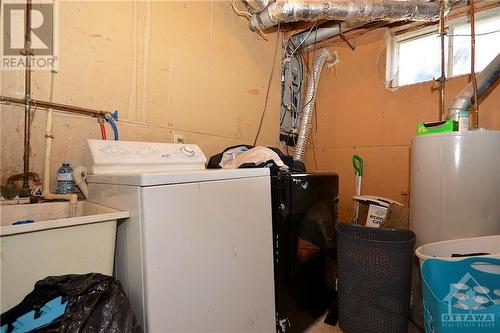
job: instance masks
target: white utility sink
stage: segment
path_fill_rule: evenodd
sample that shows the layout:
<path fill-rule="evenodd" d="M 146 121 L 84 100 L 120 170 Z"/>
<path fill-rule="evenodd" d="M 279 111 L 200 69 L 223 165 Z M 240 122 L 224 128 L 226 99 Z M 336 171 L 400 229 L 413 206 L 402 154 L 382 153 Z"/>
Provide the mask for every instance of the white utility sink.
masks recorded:
<path fill-rule="evenodd" d="M 48 276 L 71 274 L 81 274 L 95 272 L 112 276 L 113 269 L 117 219 L 129 218 L 129 212 L 118 210 L 88 201 L 79 201 L 76 207 L 76 211 L 72 211 L 71 205 L 67 202 L 58 202 L 34 204 L 10 205 L 0 207 L 1 224 L 0 229 L 0 239 L 1 313 L 6 311 L 20 302 L 26 294 L 33 290 L 35 282 Z M 31 220 L 32 223 L 13 225 L 13 222 Z"/>

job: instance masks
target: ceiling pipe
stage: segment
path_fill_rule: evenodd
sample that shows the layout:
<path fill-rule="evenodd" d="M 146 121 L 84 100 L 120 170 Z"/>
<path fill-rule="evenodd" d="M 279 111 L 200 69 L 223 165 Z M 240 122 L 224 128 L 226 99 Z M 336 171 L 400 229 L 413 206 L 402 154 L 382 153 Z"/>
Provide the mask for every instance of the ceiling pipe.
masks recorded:
<path fill-rule="evenodd" d="M 500 54 L 498 54 L 483 70 L 477 77 L 477 95 L 479 99 L 488 93 L 488 92 L 495 84 L 499 80 L 500 74 Z M 469 112 L 470 109 L 475 103 L 473 82 L 471 82 L 456 96 L 448 110 L 448 119 L 459 120 L 461 111 Z"/>
<path fill-rule="evenodd" d="M 299 50 L 304 49 L 313 44 L 318 43 L 322 41 L 339 35 L 366 25 L 368 23 L 360 23 L 338 22 L 329 21 L 320 25 L 315 29 L 311 32 L 308 30 L 298 33 L 290 37 L 289 40 L 296 48 L 297 46 Z"/>
<path fill-rule="evenodd" d="M 406 1 L 396 0 L 373 0 L 359 1 L 337 0 L 279 0 L 267 6 L 262 12 L 251 16 L 249 20 L 249 25 L 252 30 L 264 30 L 280 23 L 303 21 L 334 20 L 344 21 L 365 22 L 381 20 L 382 21 L 421 21 L 426 22 L 439 20 L 440 14 L 440 6 L 439 2 L 430 2 L 419 0 Z M 447 4 L 446 15 L 449 11 L 449 5 Z"/>

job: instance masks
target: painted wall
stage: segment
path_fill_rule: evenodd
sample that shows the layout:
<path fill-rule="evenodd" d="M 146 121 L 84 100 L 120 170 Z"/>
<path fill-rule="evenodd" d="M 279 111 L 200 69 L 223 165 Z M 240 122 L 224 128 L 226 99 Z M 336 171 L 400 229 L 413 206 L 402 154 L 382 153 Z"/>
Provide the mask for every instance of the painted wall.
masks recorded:
<path fill-rule="evenodd" d="M 356 51 L 352 51 L 341 43 L 336 43 L 331 47 L 338 52 L 340 62 L 333 68 L 324 68 L 318 90 L 317 105 L 318 128 L 313 130 L 311 137 L 316 137 L 313 147 L 308 148 L 306 159 L 308 169 L 338 172 L 340 179 L 340 219 L 346 221 L 352 217 L 352 196 L 354 192 L 354 173 L 351 160 L 354 153 L 364 158 L 365 172 L 362 185 L 362 193 L 382 196 L 408 204 L 411 138 L 415 135 L 417 122 L 438 120 L 439 90 L 432 90 L 438 86 L 429 82 L 402 87 L 394 91 L 387 90 L 384 85 L 385 75 L 385 46 L 384 39 L 386 31 L 380 30 L 358 39 Z M 480 127 L 500 130 L 500 89 L 495 89 L 480 106 Z M 468 77 L 459 77 L 448 80 L 446 102 L 448 106 L 452 100 L 468 82 Z"/>
<path fill-rule="evenodd" d="M 33 98 L 40 99 L 56 102 L 104 110 L 118 110 L 120 115 L 119 124 L 121 139 L 128 140 L 173 142 L 173 133 L 182 134 L 186 143 L 198 143 L 208 157 L 227 146 L 243 143 L 252 143 L 256 134 L 262 110 L 273 57 L 277 34 L 270 34 L 267 41 L 248 29 L 246 20 L 234 14 L 229 1 L 99 1 L 59 2 L 59 71 L 52 76 L 47 70 L 33 73 Z M 86 138 L 101 138 L 96 118 L 55 113 L 52 173 L 54 175 L 62 160 L 69 160 L 75 166 L 82 164 Z M 1 166 L 2 184 L 10 175 L 22 172 L 23 111 L 22 107 L 1 105 Z M 258 143 L 266 145 L 276 145 L 278 136 L 279 88 L 279 64 L 275 70 L 267 111 Z M 44 142 L 46 111 L 35 109 L 32 126 L 31 170 L 43 175 Z M 24 96 L 24 71 L 3 71 L 1 81 L 1 94 L 20 98 Z M 108 138 L 113 134 L 108 124 Z"/>

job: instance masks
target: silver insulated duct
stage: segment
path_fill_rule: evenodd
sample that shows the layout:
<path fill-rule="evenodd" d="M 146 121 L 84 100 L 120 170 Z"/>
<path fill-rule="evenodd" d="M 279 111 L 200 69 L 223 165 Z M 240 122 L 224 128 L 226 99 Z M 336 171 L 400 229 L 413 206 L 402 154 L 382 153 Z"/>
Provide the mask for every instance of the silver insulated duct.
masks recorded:
<path fill-rule="evenodd" d="M 250 29 L 264 30 L 280 23 L 303 21 L 331 20 L 364 22 L 373 21 L 435 21 L 439 20 L 440 14 L 440 5 L 439 1 L 433 2 L 418 0 L 409 1 L 395 0 L 373 0 L 359 1 L 337 0 L 279 0 L 270 4 L 261 12 L 252 16 L 249 21 Z"/>
<path fill-rule="evenodd" d="M 301 114 L 301 119 L 298 137 L 294 155 L 295 160 L 303 161 L 305 152 L 314 109 L 316 96 L 316 92 L 322 69 L 326 61 L 327 62 L 333 63 L 336 59 L 335 55 L 327 48 L 321 48 L 318 52 L 314 60 L 313 68 L 308 85 L 306 95 L 304 101 L 305 105 Z"/>
<path fill-rule="evenodd" d="M 500 79 L 500 54 L 498 54 L 483 70 L 477 77 L 477 93 L 479 99 L 486 94 L 490 89 Z M 460 111 L 468 111 L 474 103 L 474 91 L 473 84 L 469 83 L 454 99 L 451 106 L 449 108 L 449 118 L 458 121 L 460 116 Z"/>
<path fill-rule="evenodd" d="M 274 0 L 243 0 L 243 1 L 251 13 L 256 13 L 260 12 L 266 8 L 270 3 L 274 2 Z"/>

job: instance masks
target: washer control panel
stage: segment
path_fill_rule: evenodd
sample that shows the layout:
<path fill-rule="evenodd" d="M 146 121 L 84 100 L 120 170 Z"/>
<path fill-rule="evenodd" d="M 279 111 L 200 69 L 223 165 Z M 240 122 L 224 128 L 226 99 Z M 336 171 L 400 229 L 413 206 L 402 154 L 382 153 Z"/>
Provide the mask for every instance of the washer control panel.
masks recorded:
<path fill-rule="evenodd" d="M 207 160 L 199 146 L 192 144 L 164 143 L 152 142 L 117 141 L 99 140 L 87 140 L 90 156 L 89 166 L 92 173 L 127 172 L 158 172 L 171 170 L 188 169 L 204 169 Z"/>

